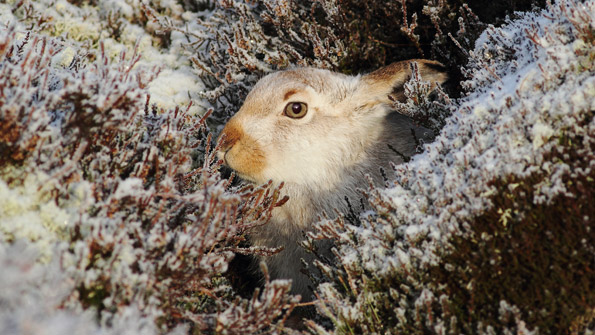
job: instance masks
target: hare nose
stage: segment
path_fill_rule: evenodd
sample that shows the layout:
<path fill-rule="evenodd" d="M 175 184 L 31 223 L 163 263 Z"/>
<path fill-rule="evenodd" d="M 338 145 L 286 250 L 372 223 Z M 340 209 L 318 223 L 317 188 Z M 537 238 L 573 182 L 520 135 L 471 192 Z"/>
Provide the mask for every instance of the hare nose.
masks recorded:
<path fill-rule="evenodd" d="M 224 128 L 220 136 L 221 145 L 219 149 L 223 152 L 228 152 L 238 141 L 242 136 L 243 132 L 242 129 L 232 123 L 228 123 Z"/>

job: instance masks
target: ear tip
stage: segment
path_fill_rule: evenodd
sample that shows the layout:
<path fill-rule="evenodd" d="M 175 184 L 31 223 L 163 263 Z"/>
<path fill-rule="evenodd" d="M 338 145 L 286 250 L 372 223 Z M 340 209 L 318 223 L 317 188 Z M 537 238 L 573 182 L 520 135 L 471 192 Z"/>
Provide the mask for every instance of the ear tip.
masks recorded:
<path fill-rule="evenodd" d="M 422 77 L 429 81 L 442 83 L 448 80 L 448 69 L 441 63 L 437 61 L 431 60 L 420 59 L 412 60 L 418 63 L 419 70 Z"/>
<path fill-rule="evenodd" d="M 386 94 L 386 96 L 400 89 L 403 85 L 411 76 L 411 62 L 417 63 L 418 70 L 423 80 L 431 82 L 433 89 L 436 82 L 442 84 L 448 80 L 448 75 L 447 68 L 441 63 L 437 61 L 425 59 L 411 59 L 392 63 L 375 71 L 365 75 L 362 77 L 363 87 L 362 92 L 366 92 L 367 95 L 377 96 Z"/>
<path fill-rule="evenodd" d="M 410 73 L 409 67 L 412 62 L 417 63 L 422 76 L 435 77 L 441 80 L 445 80 L 448 76 L 448 70 L 445 65 L 435 60 L 421 59 L 412 59 L 408 60 L 402 61 L 392 63 L 373 72 L 366 75 L 365 77 L 376 80 L 393 78 L 396 76 L 402 77 L 403 81 Z"/>
<path fill-rule="evenodd" d="M 437 61 L 429 61 L 427 60 L 423 62 L 424 67 L 425 67 L 430 69 L 436 72 L 441 72 L 445 73 L 447 72 L 447 68 L 441 63 Z"/>

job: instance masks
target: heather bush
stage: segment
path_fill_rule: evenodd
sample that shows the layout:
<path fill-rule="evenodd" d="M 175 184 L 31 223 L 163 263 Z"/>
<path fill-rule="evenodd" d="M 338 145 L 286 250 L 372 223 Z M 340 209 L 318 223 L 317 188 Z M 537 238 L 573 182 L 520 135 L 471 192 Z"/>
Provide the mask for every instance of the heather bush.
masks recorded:
<path fill-rule="evenodd" d="M 398 60 L 423 57 L 438 60 L 447 66 L 451 80 L 428 99 L 429 86 L 416 72 L 405 86 L 405 101 L 394 101 L 394 108 L 435 132 L 436 142 L 420 145 L 420 154 L 395 168 L 397 179 L 361 191 L 373 210 L 361 213 L 359 204 L 351 204 L 351 213 L 321 213 L 322 220 L 304 246 L 314 251 L 314 239 L 334 239 L 336 260 L 319 259 L 310 273 L 320 299 L 315 303 L 319 315 L 306 323 L 310 333 L 501 334 L 589 334 L 595 331 L 594 197 L 595 107 L 594 1 L 497 1 L 493 2 L 427 1 L 262 1 L 206 0 L 105 1 L 25 0 L 0 3 L 0 266 L 0 333 L 219 334 L 297 333 L 286 324 L 298 301 L 289 294 L 290 282 L 256 277 L 246 267 L 251 254 L 272 254 L 275 250 L 249 245 L 246 238 L 254 226 L 266 225 L 271 209 L 282 204 L 277 187 L 245 185 L 220 174 L 214 137 L 222 124 L 236 111 L 255 82 L 267 73 L 293 66 L 315 66 L 351 74 L 368 71 Z"/>
<path fill-rule="evenodd" d="M 447 65 L 451 76 L 450 93 L 456 95 L 460 90 L 459 83 L 463 78 L 459 68 L 469 59 L 466 50 L 471 49 L 475 40 L 488 23 L 502 22 L 505 16 L 516 10 L 528 10 L 535 6 L 544 6 L 544 1 L 508 1 L 506 7 L 500 1 L 487 5 L 483 2 L 466 4 L 459 1 L 351 1 L 347 0 L 301 1 L 282 0 L 278 1 L 207 1 L 202 7 L 212 6 L 213 10 L 199 17 L 198 25 L 190 27 L 177 25 L 163 16 L 148 13 L 163 27 L 163 31 L 178 31 L 184 33 L 190 42 L 186 46 L 196 72 L 205 85 L 204 97 L 214 105 L 214 121 L 221 123 L 236 111 L 251 88 L 260 77 L 272 71 L 284 69 L 290 66 L 311 66 L 330 69 L 350 74 L 373 70 L 393 62 L 413 58 L 430 58 L 438 60 Z M 481 13 L 481 18 L 475 14 L 475 9 Z M 186 2 L 187 7 L 196 8 Z"/>
<path fill-rule="evenodd" d="M 280 202 L 278 190 L 267 185 L 256 187 L 233 187 L 219 175 L 210 133 L 206 132 L 205 121 L 210 112 L 192 113 L 192 103 L 184 108 L 164 109 L 151 100 L 149 85 L 160 73 L 158 68 L 141 61 L 140 42 L 113 60 L 102 40 L 94 50 L 42 34 L 18 25 L 2 30 L 0 42 L 0 96 L 1 116 L 0 157 L 1 195 L 0 208 L 2 244 L 28 243 L 22 264 L 6 276 L 30 275 L 31 280 L 21 283 L 12 280 L 4 283 L 24 292 L 40 285 L 43 303 L 36 315 L 26 316 L 27 310 L 33 308 L 29 302 L 21 304 L 19 299 L 34 299 L 8 295 L 1 311 L 7 332 L 22 333 L 56 323 L 47 333 L 59 332 L 62 317 L 70 323 L 64 329 L 96 329 L 95 318 L 106 332 L 119 333 L 125 326 L 146 333 L 163 333 L 171 329 L 199 332 L 257 333 L 281 327 L 295 300 L 288 295 L 289 283 L 285 281 L 266 282 L 261 293 L 248 300 L 236 298 L 223 276 L 234 253 L 270 253 L 268 249 L 255 247 L 247 249 L 240 246 L 246 232 L 266 222 L 272 208 Z M 54 297 L 49 293 L 56 280 L 65 282 Z M 19 254 L 9 247 L 8 255 Z M 48 318 L 39 316 L 48 309 Z"/>
<path fill-rule="evenodd" d="M 595 2 L 581 3 L 560 1 L 537 13 L 518 14 L 519 18 L 499 28 L 489 27 L 478 40 L 465 70 L 470 79 L 463 83 L 468 96 L 461 99 L 436 140 L 410 162 L 394 168 L 398 177 L 385 190 L 372 185 L 365 195 L 376 210 L 364 215 L 357 226 L 343 217 L 321 222 L 314 238 L 333 238 L 337 240 L 336 255 L 342 266 L 319 262 L 329 279 L 319 286 L 319 310 L 331 319 L 334 333 L 408 333 L 523 334 L 530 333 L 563 334 L 591 333 L 595 325 L 593 315 L 595 272 L 593 214 L 595 129 L 594 35 Z M 311 323 L 312 331 L 327 333 L 321 327 Z"/>

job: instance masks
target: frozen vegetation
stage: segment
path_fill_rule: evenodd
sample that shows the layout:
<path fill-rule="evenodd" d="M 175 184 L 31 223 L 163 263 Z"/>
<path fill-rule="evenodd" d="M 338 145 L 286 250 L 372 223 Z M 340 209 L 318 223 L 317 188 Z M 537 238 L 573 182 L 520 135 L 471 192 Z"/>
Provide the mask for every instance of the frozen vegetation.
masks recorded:
<path fill-rule="evenodd" d="M 487 24 L 466 5 L 455 1 L 400 2 L 316 1 L 111 1 L 23 0 L 0 3 L 0 334 L 276 334 L 301 332 L 319 334 L 592 334 L 595 330 L 595 30 L 595 1 L 559 1 L 524 12 Z M 436 141 L 420 145 L 420 153 L 395 169 L 399 178 L 362 190 L 362 200 L 371 203 L 372 211 L 343 213 L 336 217 L 324 215 L 303 247 L 314 249 L 314 239 L 334 239 L 336 260 L 317 259 L 322 275 L 312 277 L 319 299 L 315 303 L 317 313 L 299 329 L 289 315 L 300 300 L 288 294 L 291 282 L 264 278 L 255 292 L 246 288 L 232 260 L 235 255 L 270 254 L 273 250 L 247 244 L 250 229 L 266 223 L 272 209 L 285 203 L 272 185 L 246 186 L 222 175 L 215 157 L 214 137 L 261 75 L 293 65 L 322 67 L 350 73 L 413 57 L 436 58 L 452 70 L 453 83 L 432 101 L 426 100 L 428 85 L 413 78 L 407 85 L 407 101 L 394 107 L 436 132 Z M 385 34 L 386 23 L 399 27 Z"/>
<path fill-rule="evenodd" d="M 473 296 L 483 275 L 478 270 L 489 272 L 510 266 L 499 253 L 529 252 L 523 244 L 560 242 L 553 235 L 557 229 L 576 229 L 585 234 L 570 234 L 577 249 L 564 256 L 571 265 L 583 253 L 593 258 L 593 210 L 589 204 L 593 189 L 595 130 L 595 50 L 593 46 L 593 23 L 595 19 L 595 1 L 582 4 L 561 3 L 543 12 L 518 15 L 517 19 L 499 28 L 489 27 L 476 42 L 465 70 L 471 79 L 463 83 L 468 94 L 452 106 L 454 110 L 434 143 L 425 146 L 424 151 L 407 164 L 395 167 L 398 177 L 384 189 L 370 189 L 367 194 L 376 211 L 363 218 L 358 226 L 339 220 L 320 223 L 320 234 L 340 241 L 336 252 L 343 266 L 331 277 L 346 276 L 350 285 L 343 291 L 330 283 L 324 283 L 319 288 L 328 315 L 343 329 L 362 329 L 356 332 L 373 332 L 394 327 L 405 332 L 419 322 L 433 332 L 463 331 L 470 333 L 529 333 L 523 312 L 503 295 L 496 306 L 474 305 Z M 457 320 L 456 298 L 448 295 L 457 285 L 467 290 L 469 308 L 494 309 L 499 319 L 506 319 L 508 314 L 514 314 L 511 328 L 485 323 L 467 323 Z M 469 240 L 485 258 L 484 268 L 472 268 L 473 264 L 456 264 L 448 255 L 459 252 L 460 239 Z M 376 309 L 392 308 L 394 326 L 381 319 L 370 325 L 369 313 Z M 525 286 L 539 284 L 539 280 L 525 273 L 524 282 L 507 282 L 511 291 L 533 289 Z M 559 216 L 549 219 L 544 217 L 547 207 L 563 206 L 565 198 L 576 207 L 564 217 L 565 209 L 555 211 Z M 423 273 L 434 273 L 438 271 L 466 273 L 458 281 L 424 277 Z M 592 289 L 593 274 L 586 270 L 585 277 L 574 279 Z M 510 234 L 511 244 L 498 245 L 501 234 Z M 530 233 L 530 225 L 539 225 L 543 235 Z M 499 295 L 487 282 L 482 288 Z M 527 229 L 518 238 L 514 234 L 516 229 Z M 554 312 L 545 306 L 539 306 L 544 314 Z M 548 271 L 555 271 L 557 264 L 553 260 Z M 389 306 L 379 307 L 384 301 L 391 301 Z M 484 242 L 493 250 L 482 250 Z M 494 279 L 506 277 L 494 272 Z M 552 299 L 563 299 L 564 293 Z"/>

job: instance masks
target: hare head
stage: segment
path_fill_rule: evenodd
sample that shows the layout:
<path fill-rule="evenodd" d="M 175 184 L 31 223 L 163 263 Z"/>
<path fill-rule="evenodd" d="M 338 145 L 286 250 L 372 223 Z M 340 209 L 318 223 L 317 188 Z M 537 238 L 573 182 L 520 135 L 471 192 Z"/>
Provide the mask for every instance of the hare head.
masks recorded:
<path fill-rule="evenodd" d="M 406 117 L 392 111 L 389 95 L 401 100 L 405 99 L 403 85 L 411 77 L 410 60 L 393 64 L 363 76 L 349 76 L 315 68 L 299 68 L 270 74 L 260 80 L 249 94 L 240 110 L 228 121 L 221 134 L 219 157 L 243 179 L 259 184 L 272 180 L 274 184 L 285 183 L 282 192 L 290 197 L 284 206 L 273 209 L 270 225 L 255 228 L 249 239 L 255 245 L 271 247 L 284 246 L 284 251 L 266 258 L 271 277 L 293 279 L 292 291 L 301 295 L 306 301 L 312 297 L 308 279 L 301 271 L 300 259 L 311 260 L 312 256 L 297 244 L 305 231 L 309 231 L 321 213 L 331 213 L 336 209 L 346 212 L 352 200 L 357 201 L 361 194 L 356 190 L 367 185 L 365 173 L 378 183 L 384 178 L 379 168 L 389 169 L 390 162 L 399 163 L 403 161 L 401 155 L 414 155 L 418 128 Z M 415 60 L 423 80 L 441 83 L 447 79 L 440 63 L 424 60 Z M 331 242 L 320 245 L 320 253 L 330 256 Z"/>
<path fill-rule="evenodd" d="M 387 114 L 391 113 L 389 95 L 404 98 L 402 85 L 411 77 L 410 61 L 394 63 L 364 76 L 349 76 L 325 70 L 312 68 L 298 68 L 270 74 L 261 79 L 249 94 L 239 112 L 230 119 L 222 133 L 219 157 L 242 178 L 258 184 L 271 180 L 321 189 L 331 190 L 340 182 L 344 171 L 366 159 L 370 148 L 383 134 Z M 441 63 L 425 60 L 411 60 L 417 62 L 423 80 L 441 83 L 447 79 Z"/>

